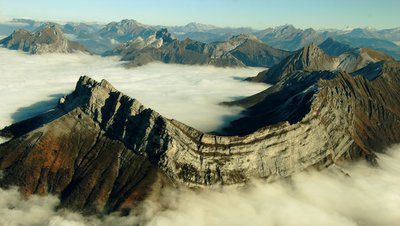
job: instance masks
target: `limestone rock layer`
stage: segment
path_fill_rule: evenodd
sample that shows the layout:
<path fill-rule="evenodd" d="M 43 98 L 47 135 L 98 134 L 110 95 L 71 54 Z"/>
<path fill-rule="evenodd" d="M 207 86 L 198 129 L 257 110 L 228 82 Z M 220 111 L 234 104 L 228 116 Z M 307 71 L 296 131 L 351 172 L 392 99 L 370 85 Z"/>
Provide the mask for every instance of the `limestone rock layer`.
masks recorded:
<path fill-rule="evenodd" d="M 60 195 L 63 205 L 73 208 L 95 211 L 110 211 L 134 207 L 139 201 L 148 196 L 156 189 L 168 184 L 182 184 L 190 186 L 225 185 L 244 183 L 252 178 L 276 179 L 286 177 L 310 167 L 325 167 L 344 159 L 367 158 L 371 163 L 376 163 L 374 152 L 379 151 L 391 144 L 400 141 L 400 101 L 398 94 L 400 84 L 399 63 L 394 61 L 372 65 L 355 76 L 341 71 L 334 75 L 317 79 L 304 89 L 304 93 L 311 87 L 308 110 L 295 122 L 284 121 L 252 128 L 252 132 L 239 134 L 240 128 L 253 121 L 235 125 L 238 133 L 224 136 L 203 133 L 175 120 L 167 119 L 151 109 L 145 107 L 138 101 L 121 93 L 105 80 L 99 83 L 85 76 L 79 79 L 75 91 L 62 99 L 54 109 L 36 117 L 14 124 L 2 130 L 0 135 L 13 138 L 0 146 L 0 168 L 4 175 L 0 186 L 18 185 L 25 195 L 52 193 Z M 278 89 L 283 89 L 286 83 L 277 83 Z M 372 77 L 367 74 L 380 72 Z"/>

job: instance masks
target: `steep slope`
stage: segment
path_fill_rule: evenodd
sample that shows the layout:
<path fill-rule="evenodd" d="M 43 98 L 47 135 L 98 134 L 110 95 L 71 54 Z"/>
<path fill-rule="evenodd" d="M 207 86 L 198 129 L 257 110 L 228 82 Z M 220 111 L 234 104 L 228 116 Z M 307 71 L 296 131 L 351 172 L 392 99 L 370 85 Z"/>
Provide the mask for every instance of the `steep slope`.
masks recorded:
<path fill-rule="evenodd" d="M 53 24 L 45 26 L 37 32 L 32 33 L 28 31 L 20 29 L 15 30 L 11 35 L 4 39 L 0 41 L 0 44 L 7 48 L 11 49 L 20 50 L 33 54 L 52 53 L 52 52 L 69 53 L 77 51 L 89 52 L 84 46 L 76 42 L 69 41 L 65 36 L 58 25 Z"/>
<path fill-rule="evenodd" d="M 133 54 L 145 48 L 153 48 L 157 49 L 161 47 L 163 45 L 170 43 L 174 40 L 176 39 L 172 34 L 168 33 L 166 29 L 162 29 L 158 31 L 157 30 L 156 34 L 149 36 L 146 40 L 141 37 L 131 40 L 123 44 L 121 44 L 114 49 L 110 51 L 103 53 L 103 57 L 104 56 L 118 55 L 123 56 L 122 60 L 126 60 L 130 58 L 132 54 Z"/>
<path fill-rule="evenodd" d="M 241 35 L 235 36 L 226 42 L 230 42 L 235 39 L 244 40 L 234 49 L 229 51 L 234 57 L 243 62 L 243 64 L 247 66 L 262 67 L 269 67 L 274 65 L 278 63 L 290 54 L 289 52 L 273 48 L 259 41 L 255 36 L 247 35 Z"/>
<path fill-rule="evenodd" d="M 328 55 L 320 48 L 314 44 L 312 44 L 298 51 L 280 62 L 280 63 L 267 70 L 261 72 L 255 77 L 247 79 L 250 81 L 261 82 L 274 84 L 291 73 L 297 70 L 300 70 L 308 72 L 317 71 L 325 71 L 344 70 L 350 73 L 364 67 L 370 63 L 372 63 L 383 60 L 393 60 L 392 56 L 370 49 L 364 48 L 356 49 L 343 53 L 335 58 Z"/>
<path fill-rule="evenodd" d="M 189 64 L 208 64 L 218 66 L 248 66 L 269 67 L 277 63 L 289 55 L 289 52 L 278 50 L 261 43 L 257 38 L 251 35 L 240 35 L 234 36 L 227 41 L 208 44 L 188 39 L 181 41 L 177 40 L 175 36 L 170 34 L 166 29 L 161 29 L 147 39 L 137 38 L 119 46 L 115 49 L 104 54 L 105 55 L 121 55 L 123 61 L 130 61 L 127 65 L 131 67 L 143 65 L 155 61 L 160 61 L 166 63 Z"/>
<path fill-rule="evenodd" d="M 324 41 L 324 37 L 313 29 L 311 28 L 304 30 L 296 28 L 291 25 L 286 25 L 273 28 L 269 28 L 262 31 L 256 32 L 255 34 L 260 40 L 269 45 L 275 48 L 290 51 L 295 51 L 300 49 L 312 43 L 320 43 Z"/>
<path fill-rule="evenodd" d="M 400 47 L 391 41 L 384 38 L 385 37 L 380 37 L 380 33 L 370 31 L 365 29 L 358 28 L 354 29 L 350 32 L 334 36 L 334 38 L 340 42 L 347 43 L 354 47 L 363 48 L 372 48 L 390 55 L 396 58 L 396 59 L 400 59 Z"/>
<path fill-rule="evenodd" d="M 314 44 L 310 44 L 312 45 L 307 46 L 286 58 L 279 63 L 268 70 L 261 72 L 255 77 L 249 79 L 250 81 L 271 83 L 272 84 L 276 83 L 283 78 L 292 72 L 297 70 L 312 71 L 328 71 L 335 70 L 339 64 L 339 61 L 329 56 L 322 51 L 319 47 Z"/>
<path fill-rule="evenodd" d="M 122 43 L 139 37 L 146 38 L 150 36 L 155 34 L 156 28 L 146 25 L 140 23 L 135 20 L 128 20 L 126 19 L 119 22 L 112 22 L 108 24 L 102 29 L 98 31 L 98 35 L 102 38 L 106 40 L 113 40 L 116 42 Z"/>
<path fill-rule="evenodd" d="M 339 55 L 352 50 L 354 48 L 347 44 L 341 43 L 337 41 L 332 38 L 328 38 L 318 46 L 326 53 L 331 56 L 339 56 Z"/>
<path fill-rule="evenodd" d="M 140 51 L 134 51 L 130 54 L 122 57 L 122 60 L 128 61 L 127 66 L 132 67 L 140 66 L 151 62 L 158 61 L 166 63 L 197 65 L 212 65 L 224 67 L 227 66 L 245 66 L 242 62 L 227 52 L 213 48 L 204 43 L 188 39 L 183 41 L 175 40 L 170 43 L 154 49 L 153 47 L 141 49 Z"/>
<path fill-rule="evenodd" d="M 0 168 L 5 176 L 0 182 L 1 186 L 17 185 L 25 195 L 51 193 L 60 194 L 64 206 L 92 211 L 109 211 L 134 208 L 137 203 L 157 187 L 172 183 L 182 183 L 189 186 L 202 186 L 214 184 L 230 184 L 243 183 L 254 177 L 272 180 L 288 176 L 312 166 L 325 167 L 343 159 L 367 158 L 371 163 L 376 163 L 373 151 L 379 151 L 391 144 L 400 141 L 400 100 L 397 96 L 400 82 L 399 63 L 394 61 L 375 66 L 382 71 L 370 81 L 362 76 L 353 77 L 344 72 L 322 76 L 290 76 L 276 84 L 279 88 L 265 96 L 265 100 L 275 100 L 271 95 L 284 94 L 287 87 L 295 85 L 299 90 L 292 90 L 288 101 L 274 102 L 276 108 L 296 110 L 289 101 L 302 96 L 310 96 L 305 103 L 309 109 L 291 123 L 282 121 L 267 126 L 264 122 L 249 125 L 252 131 L 239 129 L 235 133 L 243 136 L 220 136 L 203 133 L 174 120 L 167 119 L 150 109 L 146 109 L 136 100 L 122 94 L 105 81 L 98 83 L 87 77 L 81 77 L 74 92 L 61 100 L 56 108 L 40 116 L 6 127 L 0 134 L 13 138 L 0 146 Z M 315 77 L 304 87 L 305 78 Z"/>
<path fill-rule="evenodd" d="M 295 124 L 303 119 L 307 114 L 321 91 L 321 84 L 330 83 L 346 77 L 342 82 L 348 82 L 348 85 L 355 80 L 361 83 L 356 86 L 347 89 L 346 97 L 351 99 L 352 95 L 356 95 L 352 98 L 364 98 L 359 95 L 369 96 L 374 95 L 373 92 L 380 93 L 384 92 L 389 98 L 388 103 L 384 98 L 380 96 L 378 101 L 374 99 L 369 100 L 368 108 L 375 104 L 380 104 L 388 111 L 397 115 L 400 109 L 395 103 L 399 101 L 395 93 L 396 88 L 400 73 L 400 62 L 392 60 L 387 60 L 369 64 L 366 67 L 352 73 L 355 79 L 349 79 L 350 75 L 343 71 L 338 72 L 320 71 L 309 72 L 303 71 L 296 71 L 292 72 L 270 88 L 262 92 L 247 98 L 238 101 L 227 103 L 229 105 L 238 105 L 247 109 L 245 113 L 246 116 L 233 122 L 230 127 L 226 128 L 226 134 L 248 134 L 253 132 L 262 126 L 268 126 L 283 121 L 287 121 L 291 124 Z M 363 114 L 368 114 L 368 120 L 363 118 L 367 124 L 371 113 L 371 108 Z M 337 86 L 334 92 L 340 92 L 341 85 L 336 84 L 331 87 Z M 373 87 L 374 91 L 370 91 L 371 83 L 380 87 Z M 360 93 L 359 85 L 363 87 L 365 93 Z M 349 105 L 346 110 L 350 111 L 355 106 Z M 343 102 L 343 98 L 338 98 L 337 101 Z M 384 91 L 380 91 L 377 89 L 388 89 Z M 381 125 L 381 123 L 377 121 L 377 125 Z M 384 109 L 379 109 L 379 111 L 384 111 Z"/>

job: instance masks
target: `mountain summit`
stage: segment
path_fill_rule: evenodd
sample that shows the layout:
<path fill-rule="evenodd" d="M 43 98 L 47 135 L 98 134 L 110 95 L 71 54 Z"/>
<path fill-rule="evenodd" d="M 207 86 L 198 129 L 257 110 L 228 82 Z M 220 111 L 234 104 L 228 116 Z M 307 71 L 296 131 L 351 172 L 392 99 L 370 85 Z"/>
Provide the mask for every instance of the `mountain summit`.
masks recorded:
<path fill-rule="evenodd" d="M 395 60 L 390 56 L 381 52 L 366 48 L 353 49 L 334 57 L 327 54 L 318 46 L 312 43 L 291 55 L 269 69 L 259 73 L 256 77 L 249 78 L 250 81 L 270 83 L 275 84 L 276 83 L 287 75 L 297 70 L 308 71 L 310 72 L 315 71 L 327 71 L 344 70 L 350 73 L 362 68 L 369 64 L 383 60 Z"/>
<path fill-rule="evenodd" d="M 51 53 L 55 52 L 64 53 L 69 53 L 77 51 L 89 52 L 84 46 L 76 42 L 69 41 L 65 36 L 59 26 L 54 24 L 48 24 L 36 32 L 32 33 L 26 30 L 20 29 L 15 30 L 11 35 L 4 39 L 0 41 L 0 45 L 1 44 L 10 49 L 18 49 L 33 54 Z"/>
<path fill-rule="evenodd" d="M 287 177 L 310 167 L 324 168 L 339 161 L 364 158 L 375 165 L 378 161 L 373 153 L 400 141 L 400 100 L 397 96 L 400 85 L 399 62 L 388 60 L 372 64 L 352 75 L 342 71 L 335 72 L 323 71 L 317 72 L 295 71 L 284 77 L 275 85 L 260 94 L 262 98 L 253 106 L 253 114 L 249 114 L 233 123 L 230 136 L 220 136 L 201 132 L 175 120 L 165 118 L 153 110 L 145 107 L 137 100 L 124 95 L 106 81 L 97 82 L 85 76 L 80 78 L 73 92 L 60 100 L 55 108 L 43 114 L 12 125 L 0 131 L 0 135 L 10 137 L 9 141 L 0 145 L 0 169 L 3 173 L 0 185 L 4 187 L 17 185 L 24 195 L 53 193 L 60 196 L 62 205 L 75 209 L 82 209 L 92 212 L 104 212 L 136 208 L 139 202 L 164 186 L 173 184 L 199 187 L 217 184 L 224 185 L 245 183 L 251 178 L 265 178 L 271 180 Z M 317 54 L 315 46 L 309 46 L 304 55 Z M 274 121 L 268 116 L 275 116 Z"/>
<path fill-rule="evenodd" d="M 104 55 L 120 55 L 122 60 L 128 61 L 127 65 L 131 67 L 143 65 L 154 61 L 158 61 L 166 63 L 189 64 L 211 65 L 220 66 L 248 66 L 269 67 L 279 62 L 291 53 L 275 49 L 259 41 L 254 35 L 242 34 L 232 37 L 228 40 L 223 42 L 216 42 L 208 44 L 188 39 L 180 41 L 166 29 L 162 29 L 145 39 L 140 37 L 120 45 L 113 50 L 105 53 Z"/>

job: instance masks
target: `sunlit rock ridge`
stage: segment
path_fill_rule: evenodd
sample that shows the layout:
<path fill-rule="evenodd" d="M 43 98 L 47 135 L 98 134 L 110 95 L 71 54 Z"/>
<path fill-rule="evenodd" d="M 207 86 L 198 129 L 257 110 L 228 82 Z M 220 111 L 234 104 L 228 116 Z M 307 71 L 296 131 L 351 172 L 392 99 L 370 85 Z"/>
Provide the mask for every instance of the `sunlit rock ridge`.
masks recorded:
<path fill-rule="evenodd" d="M 0 45 L 4 45 L 7 49 L 21 50 L 28 53 L 32 54 L 55 53 L 70 53 L 78 51 L 85 52 L 90 52 L 84 46 L 76 42 L 71 41 L 66 38 L 61 29 L 58 25 L 54 24 L 46 24 L 39 30 L 33 33 L 23 29 L 18 29 L 14 31 L 11 35 L 4 39 L 0 41 Z"/>
<path fill-rule="evenodd" d="M 97 82 L 85 76 L 80 78 L 73 92 L 60 100 L 57 107 L 41 115 L 12 125 L 2 130 L 0 134 L 12 139 L 0 146 L 0 168 L 3 172 L 2 186 L 18 185 L 24 195 L 49 193 L 60 194 L 63 206 L 91 211 L 111 211 L 133 207 L 153 190 L 166 184 L 183 184 L 189 186 L 197 186 L 241 184 L 252 178 L 264 178 L 272 180 L 286 177 L 310 167 L 324 168 L 339 161 L 365 158 L 373 164 L 378 163 L 374 153 L 400 140 L 398 129 L 400 125 L 400 101 L 397 97 L 400 82 L 399 61 L 388 60 L 371 64 L 352 75 L 344 71 L 334 72 L 313 72 L 310 82 L 305 75 L 298 77 L 293 74 L 270 88 L 265 98 L 274 98 L 278 92 L 287 89 L 287 82 L 304 81 L 309 86 L 298 86 L 305 90 L 300 93 L 308 96 L 306 103 L 309 108 L 293 121 L 282 120 L 273 124 L 250 123 L 248 129 L 240 123 L 232 125 L 230 137 L 203 133 L 175 120 L 165 118 L 151 109 L 145 107 L 137 100 L 123 94 L 106 81 Z M 282 102 L 282 112 L 287 113 L 287 102 Z M 252 120 L 251 115 L 243 119 Z"/>

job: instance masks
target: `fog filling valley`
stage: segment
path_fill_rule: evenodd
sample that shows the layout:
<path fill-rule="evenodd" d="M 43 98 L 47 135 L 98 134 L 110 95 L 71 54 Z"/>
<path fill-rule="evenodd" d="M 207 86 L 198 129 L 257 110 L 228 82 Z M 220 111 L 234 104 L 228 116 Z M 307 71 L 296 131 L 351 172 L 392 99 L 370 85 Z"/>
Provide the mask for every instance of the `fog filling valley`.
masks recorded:
<path fill-rule="evenodd" d="M 108 216 L 83 216 L 79 213 L 68 210 L 55 210 L 60 200 L 53 195 L 41 196 L 33 196 L 28 199 L 21 198 L 17 188 L 0 189 L 0 226 L 19 225 L 113 225 L 174 225 L 250 225 L 254 226 L 285 225 L 397 225 L 400 220 L 400 144 L 387 150 L 386 154 L 378 154 L 379 167 L 372 167 L 363 161 L 339 164 L 319 172 L 312 170 L 296 174 L 290 178 L 272 183 L 259 180 L 255 180 L 244 186 L 213 187 L 208 189 L 198 190 L 166 188 L 162 190 L 159 199 L 148 199 L 140 205 L 139 211 L 123 217 L 115 213 Z M 73 90 L 80 75 L 87 75 L 99 81 L 105 77 L 114 87 L 167 117 L 176 119 L 203 131 L 212 131 L 220 128 L 231 120 L 238 117 L 242 109 L 222 107 L 218 103 L 254 94 L 266 88 L 267 85 L 243 82 L 242 78 L 256 75 L 262 68 L 219 68 L 208 66 L 185 66 L 156 63 L 133 69 L 124 69 L 116 58 L 104 58 L 82 54 L 62 54 L 30 55 L 0 48 L 0 110 L 0 127 L 28 118 L 54 107 L 58 99 Z"/>
<path fill-rule="evenodd" d="M 196 66 L 170 65 L 159 63 L 155 63 L 137 68 L 129 69 L 123 68 L 117 58 L 111 57 L 105 58 L 83 54 L 58 54 L 30 55 L 15 51 L 0 48 L 0 96 L 2 100 L 0 104 L 0 128 L 15 122 L 28 118 L 43 112 L 55 106 L 59 98 L 72 92 L 79 77 L 83 75 L 87 75 L 98 81 L 105 79 L 111 83 L 116 89 L 138 100 L 146 107 L 152 108 L 164 116 L 178 120 L 205 132 L 209 132 L 219 128 L 229 121 L 238 117 L 242 109 L 238 108 L 229 108 L 218 104 L 223 101 L 227 101 L 257 93 L 268 87 L 267 85 L 240 81 L 244 78 L 254 76 L 263 69 L 259 68 L 246 68 L 242 69 L 224 68 L 219 68 L 211 66 Z"/>

